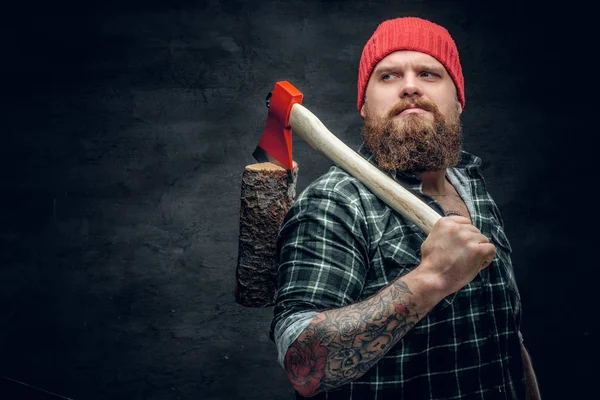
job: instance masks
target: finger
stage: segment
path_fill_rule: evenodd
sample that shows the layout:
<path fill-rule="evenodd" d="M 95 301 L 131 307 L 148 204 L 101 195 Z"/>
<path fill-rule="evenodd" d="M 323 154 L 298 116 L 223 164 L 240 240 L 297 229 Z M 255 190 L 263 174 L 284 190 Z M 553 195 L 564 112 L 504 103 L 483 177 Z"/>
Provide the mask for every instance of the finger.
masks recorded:
<path fill-rule="evenodd" d="M 494 245 L 490 243 L 480 243 L 478 246 L 478 251 L 481 252 L 482 256 L 483 256 L 483 260 L 482 264 L 480 268 L 481 269 L 485 268 L 491 264 L 494 258 L 496 249 Z"/>
<path fill-rule="evenodd" d="M 457 235 L 464 239 L 465 241 L 477 243 L 488 243 L 490 242 L 489 238 L 482 234 L 479 229 L 471 225 L 461 225 L 460 229 L 452 234 Z"/>
<path fill-rule="evenodd" d="M 493 255 L 492 257 L 491 257 L 484 259 L 480 268 L 480 270 L 487 268 L 490 264 L 491 265 L 494 259 Z"/>
<path fill-rule="evenodd" d="M 483 261 L 481 267 L 480 265 L 480 270 L 482 270 L 488 267 L 491 263 L 491 262 L 486 259 L 486 260 Z"/>
<path fill-rule="evenodd" d="M 481 244 L 486 243 L 490 243 L 490 239 L 484 235 L 480 234 L 478 240 L 479 238 L 479 243 Z"/>
<path fill-rule="evenodd" d="M 477 234 L 481 234 L 481 232 L 478 228 L 471 224 L 465 224 L 460 226 L 462 227 L 460 228 L 469 230 L 469 231 Z"/>
<path fill-rule="evenodd" d="M 470 219 L 463 216 L 453 215 L 449 215 L 451 216 L 442 217 L 453 221 L 457 223 L 464 224 L 471 224 L 471 223 Z"/>

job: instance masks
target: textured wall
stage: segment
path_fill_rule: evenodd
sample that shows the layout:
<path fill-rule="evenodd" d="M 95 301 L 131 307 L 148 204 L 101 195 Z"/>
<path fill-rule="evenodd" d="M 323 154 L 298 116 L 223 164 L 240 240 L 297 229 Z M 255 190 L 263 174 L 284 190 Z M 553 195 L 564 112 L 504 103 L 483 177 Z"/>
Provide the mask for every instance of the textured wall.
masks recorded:
<path fill-rule="evenodd" d="M 293 393 L 276 361 L 275 347 L 267 337 L 272 309 L 246 309 L 234 303 L 233 290 L 237 257 L 241 172 L 251 159 L 266 119 L 265 97 L 277 80 L 289 80 L 304 93 L 304 104 L 350 147 L 358 146 L 361 120 L 356 110 L 356 72 L 362 46 L 381 19 L 408 14 L 430 18 L 448 27 L 458 44 L 466 80 L 465 148 L 483 158 L 483 173 L 502 211 L 514 251 L 514 262 L 524 304 L 523 333 L 534 362 L 545 399 L 573 398 L 591 388 L 592 350 L 599 334 L 590 316 L 596 261 L 584 200 L 590 197 L 592 148 L 587 138 L 595 132 L 583 120 L 593 114 L 591 86 L 597 75 L 577 29 L 583 26 L 571 18 L 569 9 L 542 9 L 513 2 L 421 1 L 306 2 L 302 1 L 189 1 L 161 5 L 108 2 L 75 5 L 55 4 L 41 8 L 25 5 L 3 16 L 4 55 L 1 68 L 5 79 L 1 154 L 0 268 L 0 374 L 74 399 L 293 399 Z M 300 165 L 299 190 L 327 169 L 330 162 L 297 139 L 293 150 Z"/>

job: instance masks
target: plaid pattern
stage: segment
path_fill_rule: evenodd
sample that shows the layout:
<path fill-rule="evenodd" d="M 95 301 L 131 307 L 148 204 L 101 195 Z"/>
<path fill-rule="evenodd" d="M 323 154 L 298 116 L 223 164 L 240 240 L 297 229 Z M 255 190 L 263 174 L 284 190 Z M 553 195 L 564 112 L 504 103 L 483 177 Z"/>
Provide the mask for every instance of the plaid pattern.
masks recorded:
<path fill-rule="evenodd" d="M 502 218 L 479 173 L 480 159 L 463 151 L 460 164 L 448 170 L 449 178 L 465 200 L 474 225 L 496 245 L 496 256 L 493 262 L 465 287 L 444 299 L 361 378 L 333 390 L 319 394 L 312 399 L 525 399 L 525 385 L 520 346 L 519 329 L 521 314 L 520 298 L 514 277 L 510 258 L 511 248 L 504 232 Z M 414 269 L 420 263 L 420 247 L 425 237 L 418 227 L 405 219 L 372 194 L 364 185 L 341 169 L 333 165 L 328 172 L 309 186 L 297 199 L 283 222 L 277 244 L 280 261 L 276 299 L 270 333 L 275 342 L 295 340 L 299 332 L 294 332 L 294 316 L 348 305 L 368 297 L 399 277 Z M 443 211 L 437 202 L 422 192 L 419 179 L 414 175 L 397 171 L 389 175 L 443 215 Z M 374 164 L 373 156 L 362 146 L 358 152 Z"/>

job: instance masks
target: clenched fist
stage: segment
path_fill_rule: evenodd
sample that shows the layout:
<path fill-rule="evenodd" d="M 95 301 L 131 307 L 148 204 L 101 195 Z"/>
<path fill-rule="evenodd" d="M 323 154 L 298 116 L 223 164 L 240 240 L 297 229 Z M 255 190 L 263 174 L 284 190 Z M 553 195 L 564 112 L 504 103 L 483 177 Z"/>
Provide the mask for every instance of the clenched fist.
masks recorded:
<path fill-rule="evenodd" d="M 480 270 L 488 266 L 493 260 L 495 253 L 495 246 L 466 218 L 458 216 L 450 216 L 439 219 L 433 227 L 429 235 L 421 247 L 422 259 L 418 269 L 432 278 L 439 290 L 447 295 L 456 292 L 473 280 Z"/>

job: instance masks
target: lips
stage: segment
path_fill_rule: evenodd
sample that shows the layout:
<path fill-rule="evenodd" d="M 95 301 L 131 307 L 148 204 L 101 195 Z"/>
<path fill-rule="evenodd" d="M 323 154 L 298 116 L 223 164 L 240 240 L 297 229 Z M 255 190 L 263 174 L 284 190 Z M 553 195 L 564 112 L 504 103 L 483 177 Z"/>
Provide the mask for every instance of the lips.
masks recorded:
<path fill-rule="evenodd" d="M 417 113 L 425 113 L 427 112 L 433 114 L 437 114 L 437 108 L 435 104 L 429 100 L 418 98 L 420 99 L 400 99 L 390 110 L 388 114 L 389 119 L 399 116 L 403 116 L 408 114 Z"/>
<path fill-rule="evenodd" d="M 424 113 L 427 111 L 423 109 L 418 107 L 409 107 L 395 113 L 395 116 L 403 116 L 409 114 L 420 113 Z"/>
<path fill-rule="evenodd" d="M 427 111 L 421 108 L 410 108 L 405 110 L 401 113 L 401 115 L 413 113 L 424 113 Z"/>

